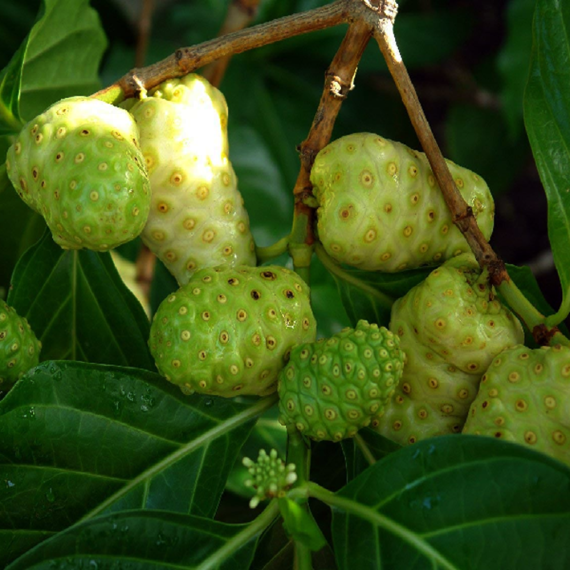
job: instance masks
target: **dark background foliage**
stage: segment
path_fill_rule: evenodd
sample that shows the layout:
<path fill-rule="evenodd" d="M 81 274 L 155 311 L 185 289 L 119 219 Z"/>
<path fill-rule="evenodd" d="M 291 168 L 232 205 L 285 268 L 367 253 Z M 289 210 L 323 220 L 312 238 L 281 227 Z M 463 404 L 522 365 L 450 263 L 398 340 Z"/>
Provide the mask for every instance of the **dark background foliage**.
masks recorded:
<path fill-rule="evenodd" d="M 397 38 L 428 118 L 446 156 L 461 165 L 473 169 L 486 179 L 496 199 L 497 215 L 492 245 L 505 260 L 516 265 L 530 265 L 548 302 L 556 308 L 562 295 L 550 253 L 546 229 L 546 201 L 525 133 L 522 116 L 523 91 L 528 72 L 534 0 L 402 0 L 395 29 Z M 295 147 L 306 137 L 322 88 L 322 78 L 344 34 L 345 26 L 303 36 L 235 57 L 221 86 L 230 107 L 230 148 L 257 242 L 261 245 L 269 245 L 289 232 L 292 210 L 290 195 L 299 166 Z M 376 132 L 418 149 L 417 141 L 395 87 L 375 43 L 371 42 L 361 63 L 354 89 L 342 108 L 333 137 L 359 131 Z M 225 16 L 228 0 L 155 0 L 146 63 L 152 63 L 171 54 L 175 49 L 215 37 Z M 93 0 L 109 40 L 101 71 L 102 85 L 108 85 L 134 66 L 141 0 Z M 34 20 L 40 0 L 23 0 L 17 3 L 0 0 L 0 67 L 6 64 Z M 323 335 L 348 323 L 331 279 L 316 266 L 312 283 Z M 328 3 L 324 0 L 261 0 L 256 23 Z M 2 274 L 4 288 L 12 269 L 6 266 Z M 136 255 L 132 245 L 125 254 Z"/>

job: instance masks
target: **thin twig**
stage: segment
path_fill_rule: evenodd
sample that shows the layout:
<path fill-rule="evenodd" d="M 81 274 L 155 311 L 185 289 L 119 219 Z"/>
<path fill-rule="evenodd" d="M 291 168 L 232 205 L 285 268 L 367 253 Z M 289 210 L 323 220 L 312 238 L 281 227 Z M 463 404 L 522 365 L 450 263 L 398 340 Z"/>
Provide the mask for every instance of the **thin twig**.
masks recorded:
<path fill-rule="evenodd" d="M 567 341 L 555 326 L 550 329 L 544 324 L 544 320 L 537 320 L 537 311 L 518 289 L 508 274 L 504 263 L 486 240 L 478 226 L 472 211 L 457 188 L 425 115 L 396 43 L 393 26 L 395 17 L 379 17 L 373 6 L 367 5 L 368 12 L 362 16 L 370 22 L 374 22 L 375 29 L 374 36 L 377 42 L 409 115 L 411 122 L 428 159 L 455 224 L 461 231 L 482 268 L 487 267 L 489 271 L 490 282 L 497 287 L 506 299 L 516 301 L 515 310 L 531 331 L 536 341 L 542 344 Z M 396 0 L 380 0 L 380 2 L 392 3 L 396 6 Z M 373 0 L 362 0 L 368 4 Z"/>
<path fill-rule="evenodd" d="M 281 41 L 298 35 L 323 29 L 349 21 L 349 8 L 354 0 L 337 0 L 325 6 L 271 21 L 190 47 L 178 49 L 175 53 L 163 60 L 147 67 L 133 69 L 114 84 L 95 94 L 94 97 L 113 103 L 117 103 L 126 98 L 133 97 L 142 91 L 151 89 L 166 80 L 185 75 L 218 59 Z"/>
<path fill-rule="evenodd" d="M 361 20 L 356 20 L 350 26 L 325 76 L 325 83 L 320 102 L 307 138 L 299 146 L 301 165 L 299 174 L 294 188 L 295 204 L 292 238 L 299 236 L 305 244 L 311 245 L 315 242 L 314 229 L 315 210 L 307 204 L 305 199 L 312 194 L 312 186 L 310 180 L 310 174 L 316 155 L 330 140 L 335 122 L 343 102 L 352 88 L 358 64 L 367 45 L 372 35 L 372 27 Z M 301 223 L 303 227 L 297 227 Z"/>
<path fill-rule="evenodd" d="M 246 28 L 255 18 L 260 0 L 232 0 L 227 12 L 226 17 L 218 36 L 222 36 Z M 203 70 L 202 75 L 213 85 L 217 87 L 221 84 L 221 82 L 232 56 L 228 55 L 211 63 Z"/>

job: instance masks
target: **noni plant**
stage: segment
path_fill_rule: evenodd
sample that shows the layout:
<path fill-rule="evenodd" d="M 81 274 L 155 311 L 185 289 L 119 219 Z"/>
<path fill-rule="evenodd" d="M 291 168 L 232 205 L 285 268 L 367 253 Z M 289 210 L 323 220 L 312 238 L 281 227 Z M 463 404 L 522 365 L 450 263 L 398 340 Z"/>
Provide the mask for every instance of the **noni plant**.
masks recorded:
<path fill-rule="evenodd" d="M 72 0 L 0 1 L 0 569 L 60 569 L 399 570 L 533 570 L 570 568 L 570 329 L 570 144 L 569 3 L 555 0 L 509 0 L 501 2 L 362 0 L 210 0 L 147 2 Z"/>

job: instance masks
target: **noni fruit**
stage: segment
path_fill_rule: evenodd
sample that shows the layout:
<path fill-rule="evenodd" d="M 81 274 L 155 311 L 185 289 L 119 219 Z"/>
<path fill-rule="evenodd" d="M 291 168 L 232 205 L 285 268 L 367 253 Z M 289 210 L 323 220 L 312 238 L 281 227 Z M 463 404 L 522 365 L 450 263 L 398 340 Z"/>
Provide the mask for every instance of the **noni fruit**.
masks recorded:
<path fill-rule="evenodd" d="M 223 94 L 199 75 L 191 74 L 179 79 L 170 80 L 161 84 L 153 94 L 136 103 L 130 110 L 139 126 L 141 134 L 141 146 L 150 178 L 152 191 L 152 203 L 148 221 L 141 236 L 143 240 L 182 285 L 186 283 L 195 271 L 202 268 L 226 265 L 256 265 L 255 247 L 242 197 L 237 188 L 237 179 L 228 156 L 227 123 L 228 108 Z"/>
<path fill-rule="evenodd" d="M 328 254 L 338 261 L 364 270 L 393 272 L 425 265 L 439 264 L 451 257 L 470 250 L 460 230 L 454 224 L 425 154 L 415 151 L 400 143 L 391 141 L 371 133 L 357 133 L 340 138 L 322 149 L 316 157 L 311 173 L 314 194 L 319 204 L 317 212 L 319 238 Z M 486 239 L 491 236 L 494 219 L 494 203 L 487 185 L 477 174 L 447 161 L 458 188 L 473 212 Z"/>
<path fill-rule="evenodd" d="M 98 100 L 84 97 L 71 97 L 58 102 L 28 123 L 22 130 L 8 152 L 6 165 L 9 177 L 21 198 L 32 208 L 44 217 L 56 243 L 67 250 L 84 248 L 100 251 L 109 250 L 138 236 L 145 225 L 150 206 L 150 187 L 138 140 L 138 128 L 128 112 Z"/>
<path fill-rule="evenodd" d="M 519 345 L 504 351 L 495 358 L 482 378 L 478 394 L 471 407 L 462 433 L 483 435 L 527 445 L 570 465 L 570 348 L 559 346 L 532 349 Z"/>
<path fill-rule="evenodd" d="M 522 326 L 514 314 L 500 303 L 488 281 L 486 272 L 481 272 L 472 254 L 462 254 L 444 263 L 393 305 L 389 328 L 400 337 L 400 347 L 406 354 L 406 362 L 403 375 L 395 395 L 383 416 L 374 419 L 373 426 L 383 435 L 401 444 L 408 444 L 433 436 L 460 432 L 466 419 L 469 407 L 476 396 L 481 377 L 495 356 L 504 349 L 521 343 L 524 337 Z"/>
<path fill-rule="evenodd" d="M 393 394 L 402 374 L 404 359 L 398 336 L 385 328 L 360 320 L 355 329 L 348 328 L 328 339 L 321 339 L 315 343 L 300 344 L 291 351 L 290 360 L 279 375 L 280 422 L 285 425 L 293 425 L 305 435 L 313 439 L 338 441 L 355 435 L 358 430 L 370 424 L 372 418 L 382 411 Z"/>
<path fill-rule="evenodd" d="M 0 300 L 0 393 L 11 388 L 14 383 L 31 368 L 38 364 L 41 348 L 41 343 L 36 337 L 27 320 L 16 313 L 15 309 L 6 304 L 3 300 Z"/>
<path fill-rule="evenodd" d="M 229 397 L 240 395 L 266 395 L 276 391 L 278 376 L 293 344 L 314 341 L 316 334 L 316 324 L 309 301 L 309 288 L 296 273 L 280 266 L 249 267 L 241 266 L 235 268 L 227 267 L 207 268 L 197 271 L 188 282 L 162 302 L 153 319 L 149 344 L 160 373 L 188 394 L 196 392 Z"/>

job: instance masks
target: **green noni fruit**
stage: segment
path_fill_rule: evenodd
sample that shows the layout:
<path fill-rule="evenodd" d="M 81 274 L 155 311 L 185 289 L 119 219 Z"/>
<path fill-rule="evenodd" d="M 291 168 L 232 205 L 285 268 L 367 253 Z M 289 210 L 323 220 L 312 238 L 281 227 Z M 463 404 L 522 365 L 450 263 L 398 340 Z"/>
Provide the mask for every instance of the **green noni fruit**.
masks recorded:
<path fill-rule="evenodd" d="M 228 397 L 239 395 L 266 395 L 276 391 L 277 377 L 293 344 L 314 341 L 316 334 L 316 324 L 309 301 L 309 288 L 296 273 L 280 266 L 248 267 L 244 266 L 233 268 L 226 266 L 199 270 L 175 293 L 162 302 L 153 319 L 149 344 L 160 373 L 187 393 L 197 392 Z"/>
<path fill-rule="evenodd" d="M 439 264 L 450 257 L 469 251 L 469 246 L 459 230 L 455 225 L 424 153 L 415 151 L 400 143 L 391 141 L 371 133 L 358 133 L 343 137 L 333 142 L 319 152 L 312 167 L 311 180 L 319 206 L 317 211 L 319 238 L 328 254 L 339 262 L 363 269 L 393 272 L 425 265 Z M 475 173 L 447 161 L 458 188 L 473 212 L 486 239 L 491 236 L 494 218 L 494 203 L 486 183 Z"/>
<path fill-rule="evenodd" d="M 469 407 L 476 396 L 481 377 L 495 356 L 504 349 L 521 343 L 524 337 L 522 326 L 514 314 L 500 303 L 488 281 L 486 271 L 482 274 L 472 254 L 462 254 L 444 263 L 393 305 L 389 328 L 400 337 L 400 347 L 406 354 L 406 362 L 403 375 L 395 395 L 383 416 L 374 419 L 373 425 L 379 433 L 401 444 L 408 444 L 433 436 L 460 432 L 466 419 Z"/>
<path fill-rule="evenodd" d="M 9 390 L 15 382 L 31 368 L 38 364 L 41 348 L 41 343 L 36 337 L 27 320 L 16 313 L 15 309 L 0 300 L 0 392 Z"/>
<path fill-rule="evenodd" d="M 355 435 L 358 430 L 370 424 L 372 418 L 382 411 L 393 394 L 403 371 L 404 354 L 401 349 L 398 336 L 385 328 L 360 320 L 355 329 L 348 328 L 328 339 L 321 339 L 315 343 L 300 344 L 291 351 L 290 360 L 279 375 L 280 419 L 281 424 L 294 426 L 305 435 L 314 439 L 338 441 Z"/>
<path fill-rule="evenodd" d="M 151 181 L 152 203 L 150 214 L 142 235 L 143 240 L 181 284 L 186 283 L 197 269 L 227 264 L 231 266 L 256 264 L 255 245 L 250 231 L 248 215 L 237 187 L 237 179 L 228 156 L 227 123 L 228 108 L 223 94 L 199 75 L 191 74 L 181 78 L 164 82 L 148 97 L 135 104 L 130 110 L 140 128 L 142 149 Z"/>
<path fill-rule="evenodd" d="M 520 443 L 547 454 L 570 465 L 570 348 L 559 346 L 532 349 L 519 345 L 502 352 L 495 358 L 482 378 L 478 394 L 470 408 L 468 417 L 462 433 L 483 435 Z"/>
<path fill-rule="evenodd" d="M 8 152 L 6 165 L 9 177 L 21 198 L 32 208 L 44 217 L 56 243 L 67 249 L 85 248 L 100 251 L 108 250 L 137 237 L 145 225 L 150 205 L 150 187 L 138 141 L 138 128 L 128 112 L 98 100 L 84 97 L 71 97 L 60 101 L 28 123 L 22 130 Z"/>

